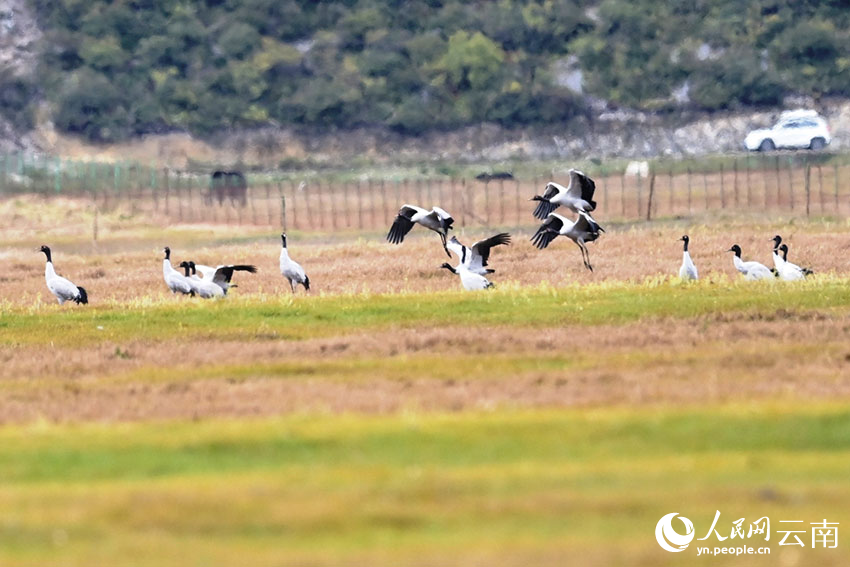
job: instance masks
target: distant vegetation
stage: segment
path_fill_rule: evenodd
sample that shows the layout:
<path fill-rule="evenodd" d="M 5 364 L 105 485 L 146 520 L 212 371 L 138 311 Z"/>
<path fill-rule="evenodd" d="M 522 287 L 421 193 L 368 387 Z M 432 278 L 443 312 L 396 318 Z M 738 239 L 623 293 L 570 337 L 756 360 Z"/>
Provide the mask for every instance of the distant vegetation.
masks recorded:
<path fill-rule="evenodd" d="M 31 0 L 44 33 L 39 71 L 28 81 L 3 82 L 0 91 L 0 111 L 23 125 L 31 123 L 33 101 L 47 99 L 57 128 L 94 140 L 114 141 L 145 133 L 184 129 L 203 135 L 233 128 L 272 124 L 345 128 L 374 124 L 412 133 L 489 121 L 508 127 L 564 121 L 585 111 L 590 97 L 647 110 L 716 109 L 774 104 L 789 93 L 850 96 L 850 14 L 844 1 L 763 0 L 744 4 L 731 0 L 662 3 L 651 0 L 565 0 L 472 2 L 424 0 L 307 1 L 303 0 L 112 1 L 98 0 Z M 581 93 L 568 80 L 581 72 Z"/>

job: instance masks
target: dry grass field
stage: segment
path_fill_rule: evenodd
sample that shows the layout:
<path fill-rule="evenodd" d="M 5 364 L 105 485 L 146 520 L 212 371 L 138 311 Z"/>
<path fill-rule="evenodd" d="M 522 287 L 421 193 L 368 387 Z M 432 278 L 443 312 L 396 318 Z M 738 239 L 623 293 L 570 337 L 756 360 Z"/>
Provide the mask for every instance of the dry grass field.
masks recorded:
<path fill-rule="evenodd" d="M 690 565 L 697 553 L 668 554 L 653 541 L 656 521 L 673 510 L 691 518 L 702 536 L 719 509 L 727 532 L 734 518 L 848 522 L 850 453 L 850 224 L 843 220 L 751 217 L 671 219 L 636 225 L 602 223 L 608 231 L 590 249 L 594 273 L 584 270 L 577 247 L 564 238 L 540 252 L 528 242 L 533 226 L 513 232 L 514 243 L 491 254 L 495 291 L 464 293 L 456 276 L 438 268 L 447 259 L 436 236 L 417 227 L 400 247 L 387 244 L 383 233 L 289 232 L 290 253 L 308 271 L 313 289 L 292 295 L 278 272 L 279 235 L 264 228 L 189 225 L 163 227 L 124 212 L 102 214 L 94 243 L 90 211 L 69 201 L 0 203 L 0 362 L 0 564 L 269 565 L 564 565 Z M 171 296 L 161 278 L 162 247 L 167 244 L 177 262 L 257 264 L 258 274 L 237 274 L 238 287 L 221 302 Z M 806 282 L 742 282 L 734 271 L 729 246 L 739 243 L 746 257 L 770 264 L 771 237 L 778 232 L 791 245 L 791 259 L 816 271 Z M 705 560 L 720 565 L 847 565 L 848 550 L 780 549 L 771 535 L 772 557 Z M 57 271 L 88 290 L 90 305 L 58 305 L 45 287 L 40 243 L 52 246 Z M 677 280 L 684 232 L 703 280 L 687 285 Z M 467 245 L 500 229 L 493 227 L 457 233 Z"/>

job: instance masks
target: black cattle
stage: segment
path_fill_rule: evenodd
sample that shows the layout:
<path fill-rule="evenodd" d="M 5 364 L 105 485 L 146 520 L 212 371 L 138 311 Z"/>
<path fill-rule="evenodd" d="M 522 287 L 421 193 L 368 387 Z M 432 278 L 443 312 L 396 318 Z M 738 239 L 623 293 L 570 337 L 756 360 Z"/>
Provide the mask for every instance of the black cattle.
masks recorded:
<path fill-rule="evenodd" d="M 487 172 L 477 175 L 475 178 L 480 181 L 488 182 L 492 180 L 506 180 L 515 179 L 511 172 L 503 172 L 485 173 Z"/>
<path fill-rule="evenodd" d="M 212 204 L 213 200 L 217 201 L 221 206 L 227 198 L 234 206 L 238 205 L 244 207 L 247 203 L 247 183 L 245 177 L 241 172 L 235 171 L 215 171 L 211 176 L 210 190 L 207 199 L 208 204 Z"/>

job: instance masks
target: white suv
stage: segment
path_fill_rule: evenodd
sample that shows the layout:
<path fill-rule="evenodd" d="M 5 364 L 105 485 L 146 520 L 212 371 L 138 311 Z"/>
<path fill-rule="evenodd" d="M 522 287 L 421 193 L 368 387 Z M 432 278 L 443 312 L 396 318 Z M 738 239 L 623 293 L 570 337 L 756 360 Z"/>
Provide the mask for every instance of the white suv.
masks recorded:
<path fill-rule="evenodd" d="M 745 138 L 745 145 L 748 150 L 770 151 L 779 148 L 788 148 L 797 149 L 808 148 L 814 150 L 821 150 L 832 140 L 826 121 L 813 110 L 795 110 L 783 112 L 778 122 L 771 128 L 751 131 Z"/>

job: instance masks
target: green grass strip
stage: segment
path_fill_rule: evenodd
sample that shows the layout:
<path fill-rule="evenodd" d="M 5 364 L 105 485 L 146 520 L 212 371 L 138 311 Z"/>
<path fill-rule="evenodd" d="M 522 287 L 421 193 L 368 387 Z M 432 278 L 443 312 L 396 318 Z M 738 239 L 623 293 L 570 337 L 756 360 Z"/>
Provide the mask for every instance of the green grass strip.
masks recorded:
<path fill-rule="evenodd" d="M 201 338 L 239 339 L 266 338 L 299 339 L 329 336 L 377 328 L 435 326 L 547 326 L 621 324 L 649 318 L 690 318 L 710 314 L 748 313 L 759 314 L 819 309 L 850 308 L 850 280 L 826 276 L 808 281 L 792 283 L 734 282 L 700 282 L 694 285 L 681 285 L 665 280 L 638 283 L 613 283 L 555 288 L 544 285 L 528 288 L 506 286 L 490 293 L 447 292 L 376 295 L 351 295 L 292 297 L 251 296 L 217 301 L 141 299 L 131 304 L 114 303 L 80 308 L 45 304 L 28 310 L 4 306 L 0 311 L 0 344 L 55 344 L 68 345 L 137 339 Z"/>

